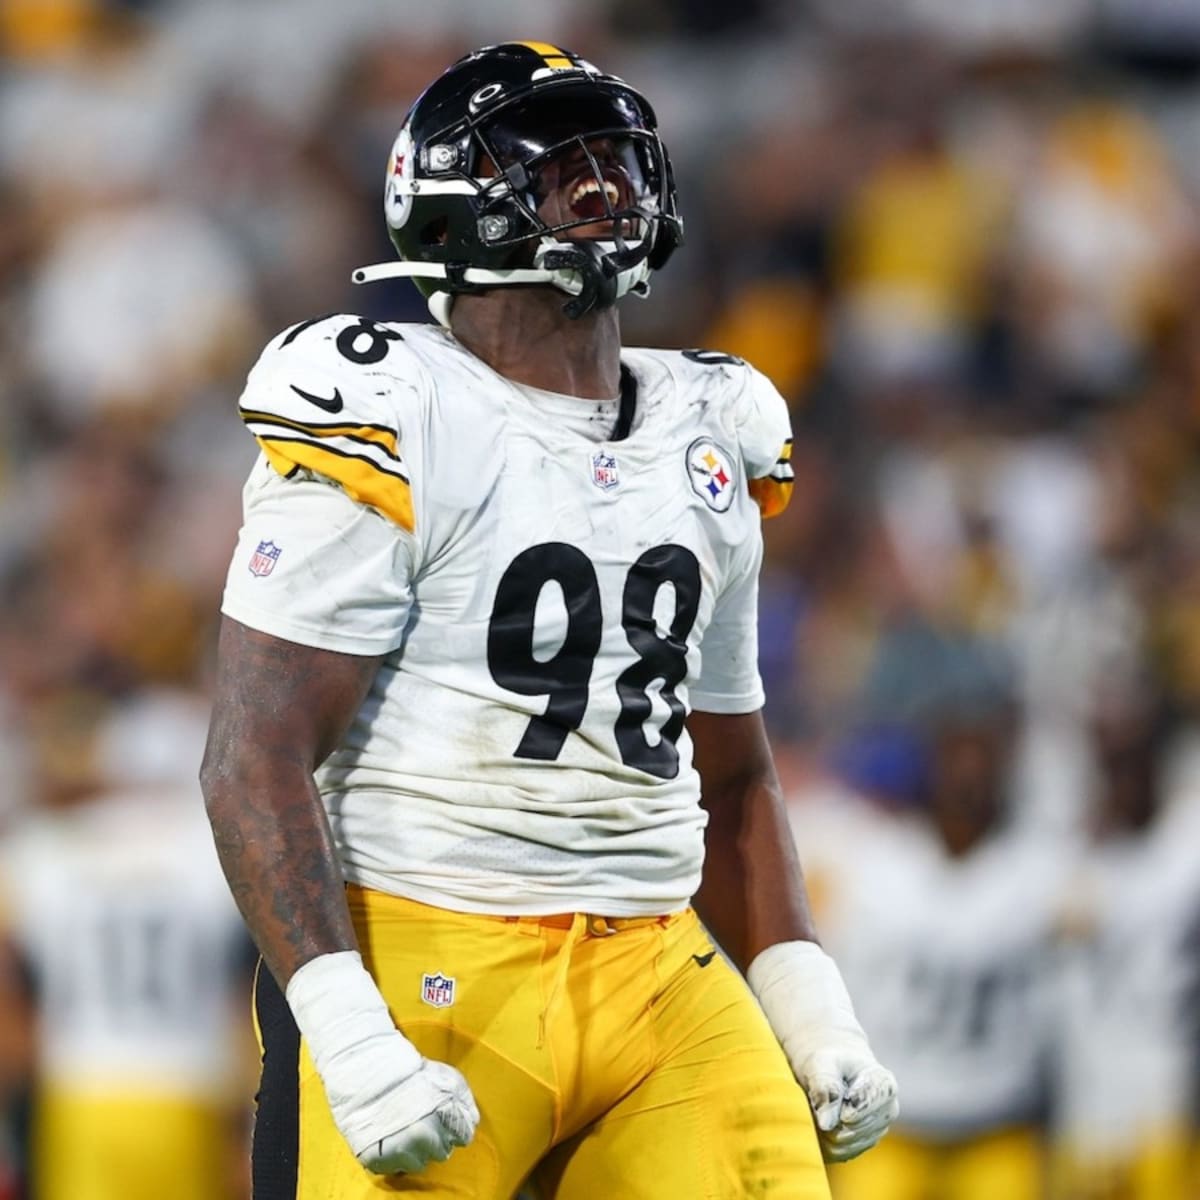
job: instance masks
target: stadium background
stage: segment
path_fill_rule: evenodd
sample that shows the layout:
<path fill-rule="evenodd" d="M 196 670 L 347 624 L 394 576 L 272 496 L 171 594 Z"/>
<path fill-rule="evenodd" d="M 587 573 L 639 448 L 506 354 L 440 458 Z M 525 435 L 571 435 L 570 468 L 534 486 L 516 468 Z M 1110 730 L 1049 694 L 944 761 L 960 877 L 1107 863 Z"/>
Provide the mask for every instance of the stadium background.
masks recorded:
<path fill-rule="evenodd" d="M 1194 1154 L 1198 1037 L 1195 939 L 1200 852 L 1194 851 L 1200 804 L 1200 6 L 1192 0 L 663 0 L 444 2 L 0 0 L 0 851 L 14 953 L 4 958 L 0 1058 L 10 1192 L 24 1171 L 29 1113 L 50 1072 L 70 1076 L 72 1055 L 47 1051 L 57 1011 L 47 1004 L 37 921 L 15 915 L 42 865 L 27 859 L 30 828 L 77 829 L 80 816 L 131 795 L 192 809 L 216 614 L 253 446 L 234 415 L 240 382 L 265 339 L 289 323 L 336 309 L 395 319 L 428 319 L 408 284 L 351 287 L 350 269 L 391 255 L 379 211 L 383 167 L 399 119 L 419 87 L 466 48 L 515 36 L 562 42 L 622 75 L 652 98 L 676 166 L 689 243 L 655 283 L 652 299 L 625 305 L 626 341 L 731 350 L 766 370 L 793 406 L 797 486 L 789 513 L 770 527 L 762 594 L 762 656 L 771 729 L 816 898 L 866 993 L 873 989 L 872 936 L 837 912 L 886 883 L 853 865 L 898 832 L 958 863 L 990 845 L 1036 850 L 1056 887 L 1041 889 L 1013 862 L 970 940 L 986 946 L 1015 913 L 1044 905 L 1032 967 L 1049 998 L 1033 1018 L 991 1032 L 993 1052 L 1032 1064 L 1023 1107 L 962 1127 L 960 1100 L 927 1108 L 915 1138 L 944 1147 L 1033 1123 L 1052 1151 L 1041 1177 L 1057 1197 L 1175 1199 L 1200 1195 L 1180 1156 L 1140 1177 L 1123 1142 L 1148 1088 L 1168 1095 L 1157 1122 Z M 1124 1018 L 1094 1007 L 1139 972 L 1132 950 L 1158 938 L 1162 954 Z M 230 1017 L 217 1033 L 242 1052 L 245 969 L 229 956 Z M 223 1086 L 234 1147 L 245 1134 L 249 1075 L 234 1069 Z M 235 1149 L 200 1192 L 214 1198 L 243 1188 Z M 903 1001 L 936 1030 L 948 1001 L 917 990 Z M 1092 954 L 1126 894 L 1131 897 L 1115 955 Z M 1112 1044 L 1138 1040 L 1153 1009 L 1155 1046 L 1116 1062 Z M 1112 1130 L 1072 1091 L 1092 1087 L 1116 1109 Z M 87 929 L 68 927 L 55 944 L 82 955 Z M 1083 960 L 1093 992 L 1069 986 Z M 903 943 L 903 904 L 885 935 Z"/>

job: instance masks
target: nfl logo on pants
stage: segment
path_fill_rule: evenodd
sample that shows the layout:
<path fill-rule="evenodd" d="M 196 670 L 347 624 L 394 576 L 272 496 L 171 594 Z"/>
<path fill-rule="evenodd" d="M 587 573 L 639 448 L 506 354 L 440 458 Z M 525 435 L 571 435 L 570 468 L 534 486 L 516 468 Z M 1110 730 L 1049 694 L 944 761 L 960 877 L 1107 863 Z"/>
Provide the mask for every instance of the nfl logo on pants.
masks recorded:
<path fill-rule="evenodd" d="M 455 979 L 438 973 L 422 975 L 422 1001 L 436 1008 L 448 1007 L 453 1003 L 455 990 Z"/>

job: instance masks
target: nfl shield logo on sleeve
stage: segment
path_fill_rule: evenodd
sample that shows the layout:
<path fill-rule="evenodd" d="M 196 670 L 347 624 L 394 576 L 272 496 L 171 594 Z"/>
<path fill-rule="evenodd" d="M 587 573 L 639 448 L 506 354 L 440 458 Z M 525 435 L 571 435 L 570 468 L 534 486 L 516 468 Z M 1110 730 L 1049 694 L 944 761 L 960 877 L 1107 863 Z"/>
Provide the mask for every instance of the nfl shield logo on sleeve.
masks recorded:
<path fill-rule="evenodd" d="M 619 480 L 617 460 L 614 456 L 604 451 L 599 451 L 592 455 L 592 478 L 595 485 L 603 490 L 610 490 L 618 485 Z"/>
<path fill-rule="evenodd" d="M 259 543 L 249 562 L 249 569 L 252 574 L 259 577 L 264 577 L 271 574 L 281 553 L 281 547 L 275 545 L 273 541 L 267 540 Z"/>
<path fill-rule="evenodd" d="M 453 1004 L 455 993 L 455 979 L 438 973 L 422 975 L 422 999 L 426 1004 L 438 1008 L 448 1007 Z"/>

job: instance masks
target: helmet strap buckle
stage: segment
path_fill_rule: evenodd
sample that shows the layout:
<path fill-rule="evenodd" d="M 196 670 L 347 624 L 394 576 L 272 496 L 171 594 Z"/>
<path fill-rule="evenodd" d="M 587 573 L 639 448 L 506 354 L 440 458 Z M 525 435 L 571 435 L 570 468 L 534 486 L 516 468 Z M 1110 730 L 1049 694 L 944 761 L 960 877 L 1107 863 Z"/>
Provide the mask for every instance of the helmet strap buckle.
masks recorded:
<path fill-rule="evenodd" d="M 547 250 L 540 257 L 541 265 L 550 270 L 568 270 L 577 274 L 581 285 L 580 292 L 563 306 L 563 311 L 570 319 L 578 319 L 589 312 L 610 307 L 618 300 L 618 267 L 600 245 L 588 240 L 562 244 Z"/>

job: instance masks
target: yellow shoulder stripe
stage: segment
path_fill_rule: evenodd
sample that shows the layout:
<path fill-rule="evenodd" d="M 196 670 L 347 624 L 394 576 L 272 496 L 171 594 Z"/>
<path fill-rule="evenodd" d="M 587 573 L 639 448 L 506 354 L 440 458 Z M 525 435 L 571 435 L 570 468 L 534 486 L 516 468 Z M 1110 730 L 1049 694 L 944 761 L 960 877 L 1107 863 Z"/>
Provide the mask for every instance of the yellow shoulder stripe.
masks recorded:
<path fill-rule="evenodd" d="M 748 480 L 748 491 L 758 505 L 763 519 L 774 517 L 783 512 L 789 504 L 794 484 L 794 473 L 790 463 L 794 440 L 790 437 L 785 440 L 776 463 L 768 475 Z"/>
<path fill-rule="evenodd" d="M 517 44 L 523 45 L 542 56 L 549 67 L 559 69 L 568 69 L 574 67 L 574 63 L 561 48 L 549 43 L 537 41 L 521 41 Z"/>
<path fill-rule="evenodd" d="M 393 458 L 398 458 L 397 433 L 382 426 L 370 425 L 306 423 L 269 413 L 242 409 L 241 414 L 244 421 L 270 424 L 292 429 L 320 438 L 346 437 L 360 442 L 375 444 L 386 450 Z"/>
<path fill-rule="evenodd" d="M 273 468 L 285 477 L 297 466 L 314 471 L 336 482 L 355 500 L 378 510 L 403 529 L 413 532 L 415 524 L 410 483 L 401 476 L 381 469 L 368 459 L 304 441 L 280 441 L 261 436 L 257 438 Z"/>

